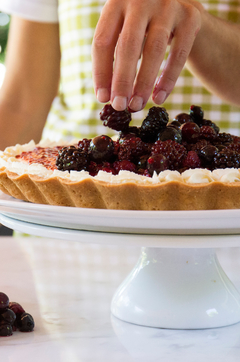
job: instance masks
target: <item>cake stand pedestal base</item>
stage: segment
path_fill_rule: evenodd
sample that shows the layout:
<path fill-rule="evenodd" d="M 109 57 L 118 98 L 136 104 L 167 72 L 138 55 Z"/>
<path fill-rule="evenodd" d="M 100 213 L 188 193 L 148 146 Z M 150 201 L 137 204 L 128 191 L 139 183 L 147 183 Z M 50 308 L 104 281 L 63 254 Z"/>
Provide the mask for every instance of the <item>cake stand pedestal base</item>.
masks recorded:
<path fill-rule="evenodd" d="M 240 321 L 240 295 L 220 265 L 214 249 L 202 248 L 153 248 L 143 247 L 138 262 L 130 274 L 120 286 L 112 299 L 111 311 L 114 316 L 124 321 L 144 326 L 174 329 L 191 329 L 214 328 L 230 325 Z"/>

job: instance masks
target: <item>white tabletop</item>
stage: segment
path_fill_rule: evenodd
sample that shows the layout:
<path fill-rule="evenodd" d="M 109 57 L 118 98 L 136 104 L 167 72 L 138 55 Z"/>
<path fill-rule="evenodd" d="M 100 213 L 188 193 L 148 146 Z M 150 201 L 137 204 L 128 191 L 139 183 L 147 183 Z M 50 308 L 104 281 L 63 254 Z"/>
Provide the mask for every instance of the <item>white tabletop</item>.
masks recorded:
<path fill-rule="evenodd" d="M 28 333 L 14 332 L 12 336 L 0 338 L 0 361 L 24 362 L 74 362 L 97 361 L 111 362 L 120 361 L 128 362 L 132 361 L 201 362 L 215 361 L 222 362 L 236 362 L 240 360 L 240 323 L 224 328 L 200 330 L 169 330 L 141 327 L 122 322 L 111 316 L 110 311 L 110 305 L 112 297 L 117 288 L 134 265 L 138 258 L 140 248 L 123 246 L 102 246 L 94 244 L 83 244 L 76 242 L 33 237 L 20 238 L 0 237 L 0 277 L 1 285 L 0 290 L 8 295 L 10 300 L 18 302 L 34 317 L 36 326 L 34 332 Z M 220 262 L 227 274 L 239 290 L 240 288 L 240 248 L 217 249 Z"/>

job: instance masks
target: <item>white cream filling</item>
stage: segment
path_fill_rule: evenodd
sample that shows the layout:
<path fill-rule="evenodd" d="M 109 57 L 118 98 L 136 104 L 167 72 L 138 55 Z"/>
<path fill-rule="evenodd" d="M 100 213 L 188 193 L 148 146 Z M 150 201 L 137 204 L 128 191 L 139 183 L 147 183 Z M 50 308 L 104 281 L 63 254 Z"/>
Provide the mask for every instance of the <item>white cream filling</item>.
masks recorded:
<path fill-rule="evenodd" d="M 118 175 L 114 175 L 100 170 L 97 175 L 93 177 L 87 171 L 70 171 L 70 174 L 68 171 L 50 170 L 39 164 L 34 163 L 29 165 L 29 164 L 21 159 L 16 159 L 15 156 L 25 152 L 32 151 L 36 146 L 47 147 L 53 147 L 59 145 L 67 145 L 77 143 L 77 140 L 73 140 L 71 143 L 67 142 L 50 142 L 47 140 L 43 140 L 37 146 L 33 140 L 24 145 L 18 145 L 6 148 L 4 152 L 0 151 L 0 167 L 6 167 L 6 169 L 19 175 L 28 174 L 35 175 L 44 178 L 59 177 L 76 182 L 88 178 L 106 182 L 109 183 L 121 183 L 132 182 L 144 184 L 156 184 L 171 181 L 177 181 L 190 184 L 207 183 L 218 181 L 227 183 L 240 181 L 240 173 L 239 169 L 230 168 L 224 169 L 219 169 L 212 171 L 212 172 L 206 169 L 191 169 L 187 170 L 181 174 L 177 171 L 166 170 L 161 172 L 157 175 L 155 172 L 151 178 L 146 176 L 139 175 L 129 171 L 120 171 Z"/>

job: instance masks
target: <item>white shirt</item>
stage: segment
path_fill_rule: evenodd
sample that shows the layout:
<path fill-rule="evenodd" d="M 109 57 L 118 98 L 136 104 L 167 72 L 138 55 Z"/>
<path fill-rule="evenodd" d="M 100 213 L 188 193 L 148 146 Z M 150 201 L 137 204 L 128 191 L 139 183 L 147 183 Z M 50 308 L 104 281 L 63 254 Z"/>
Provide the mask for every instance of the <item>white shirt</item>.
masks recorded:
<path fill-rule="evenodd" d="M 19 16 L 28 20 L 43 22 L 54 22 L 54 23 L 58 22 L 58 0 L 0 0 L 0 10 L 5 13 L 13 15 L 13 14 Z"/>

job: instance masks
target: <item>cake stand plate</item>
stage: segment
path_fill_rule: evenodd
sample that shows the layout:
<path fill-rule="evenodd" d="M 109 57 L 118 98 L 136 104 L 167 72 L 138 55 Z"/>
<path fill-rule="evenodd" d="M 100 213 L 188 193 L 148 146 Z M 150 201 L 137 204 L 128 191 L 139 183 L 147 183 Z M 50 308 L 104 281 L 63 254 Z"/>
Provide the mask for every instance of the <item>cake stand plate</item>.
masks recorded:
<path fill-rule="evenodd" d="M 127 233 L 121 233 L 74 230 L 23 221 L 0 214 L 0 222 L 6 226 L 18 231 L 39 236 L 93 243 L 106 244 L 141 246 L 141 254 L 136 265 L 114 294 L 111 305 L 111 311 L 114 316 L 124 321 L 144 326 L 177 329 L 191 329 L 214 328 L 230 325 L 240 321 L 240 295 L 225 273 L 218 261 L 214 247 L 221 247 L 240 246 L 240 235 L 163 235 Z"/>

